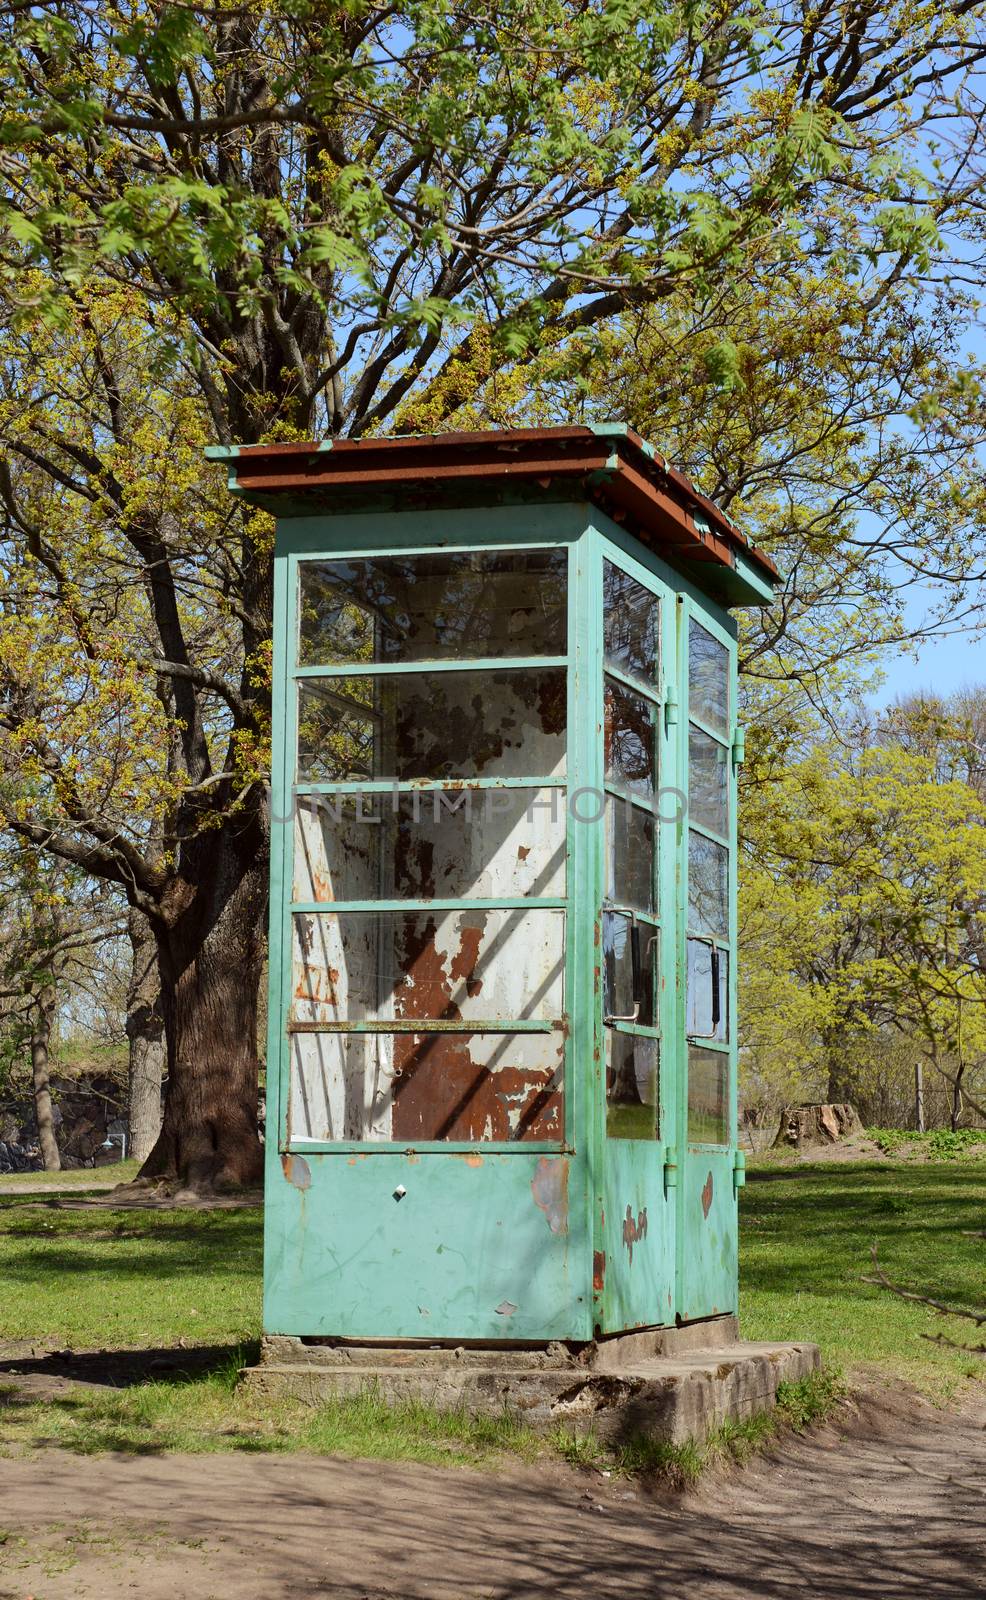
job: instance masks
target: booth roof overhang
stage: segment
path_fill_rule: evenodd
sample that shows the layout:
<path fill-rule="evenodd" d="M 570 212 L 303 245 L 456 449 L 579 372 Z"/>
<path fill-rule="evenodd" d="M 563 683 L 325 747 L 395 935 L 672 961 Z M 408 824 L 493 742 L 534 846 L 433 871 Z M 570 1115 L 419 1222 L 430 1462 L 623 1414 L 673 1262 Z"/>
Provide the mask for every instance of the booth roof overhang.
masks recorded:
<path fill-rule="evenodd" d="M 382 508 L 412 510 L 440 506 L 538 499 L 588 500 L 725 606 L 768 604 L 780 579 L 777 567 L 766 553 L 753 545 L 723 511 L 648 443 L 626 425 L 609 423 L 532 429 L 294 442 L 251 446 L 209 447 L 208 458 L 227 463 L 230 491 L 282 518 Z"/>

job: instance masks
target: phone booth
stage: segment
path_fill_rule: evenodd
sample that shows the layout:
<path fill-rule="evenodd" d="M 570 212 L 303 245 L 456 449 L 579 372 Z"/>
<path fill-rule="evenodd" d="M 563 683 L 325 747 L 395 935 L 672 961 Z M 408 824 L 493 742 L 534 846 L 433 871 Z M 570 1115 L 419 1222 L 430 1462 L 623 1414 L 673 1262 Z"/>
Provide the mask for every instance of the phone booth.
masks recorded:
<path fill-rule="evenodd" d="M 734 1313 L 737 1302 L 737 1189 L 744 1175 L 736 1134 L 736 772 L 743 750 L 736 709 L 736 627 L 728 608 L 769 603 L 777 572 L 717 508 L 628 428 L 611 425 L 220 449 L 233 493 L 277 517 L 264 1327 L 268 1333 L 327 1339 L 505 1344 L 576 1341 Z"/>

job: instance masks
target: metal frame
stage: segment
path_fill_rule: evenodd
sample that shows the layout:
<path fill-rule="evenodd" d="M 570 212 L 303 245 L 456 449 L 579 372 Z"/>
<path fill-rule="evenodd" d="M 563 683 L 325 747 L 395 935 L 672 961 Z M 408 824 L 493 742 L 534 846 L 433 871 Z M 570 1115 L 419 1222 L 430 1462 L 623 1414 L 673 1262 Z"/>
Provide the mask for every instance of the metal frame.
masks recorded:
<path fill-rule="evenodd" d="M 278 1128 L 277 1151 L 369 1156 L 398 1154 L 408 1148 L 403 1141 L 309 1140 L 290 1133 L 287 1053 L 292 1032 L 347 1033 L 535 1033 L 565 1032 L 563 1135 L 558 1141 L 415 1141 L 414 1150 L 423 1154 L 566 1153 L 574 1148 L 573 1119 L 580 1120 L 582 1108 L 575 1107 L 574 1040 L 579 1031 L 573 1009 L 578 1009 L 578 940 L 573 937 L 578 855 L 570 803 L 580 789 L 580 709 L 577 685 L 577 639 L 582 577 L 578 555 L 585 523 L 577 505 L 539 507 L 526 528 L 517 527 L 505 538 L 502 517 L 493 512 L 471 513 L 465 522 L 460 512 L 407 513 L 401 520 L 399 544 L 381 542 L 381 522 L 394 537 L 393 519 L 375 514 L 293 519 L 278 534 L 275 610 L 280 619 L 275 662 L 274 740 L 283 757 L 272 782 L 272 811 L 278 821 L 279 849 L 272 848 L 269 1041 L 268 1046 L 268 1126 Z M 414 1027 L 396 1025 L 389 1019 L 360 1024 L 321 1024 L 292 1030 L 282 1022 L 290 1013 L 292 918 L 299 915 L 460 910 L 563 910 L 566 915 L 565 962 L 565 1016 L 555 1019 L 503 1019 L 457 1024 L 453 1030 L 434 1019 L 414 1019 Z M 450 792 L 484 788 L 566 790 L 566 896 L 481 899 L 453 898 L 316 902 L 293 900 L 294 810 L 307 796 L 353 793 Z M 334 663 L 323 666 L 301 665 L 297 661 L 299 565 L 306 561 L 385 557 L 411 548 L 417 553 L 475 553 L 524 548 L 567 548 L 567 655 L 561 656 L 461 658 L 395 663 Z M 386 676 L 398 672 L 428 676 L 434 671 L 521 671 L 564 667 L 567 674 L 568 733 L 565 776 L 321 782 L 298 780 L 294 771 L 297 742 L 297 684 L 319 678 Z M 431 537 L 418 543 L 415 524 L 426 525 Z M 437 543 L 433 532 L 444 524 L 449 537 Z M 289 816 L 284 806 L 289 793 L 293 801 Z"/>

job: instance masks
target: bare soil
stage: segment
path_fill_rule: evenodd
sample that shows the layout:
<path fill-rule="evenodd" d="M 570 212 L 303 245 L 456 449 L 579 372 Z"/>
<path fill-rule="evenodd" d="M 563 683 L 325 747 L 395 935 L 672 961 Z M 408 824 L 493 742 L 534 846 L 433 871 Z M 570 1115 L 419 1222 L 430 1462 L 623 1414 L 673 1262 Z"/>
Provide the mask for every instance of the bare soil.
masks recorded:
<path fill-rule="evenodd" d="M 550 1466 L 500 1474 L 320 1458 L 235 1455 L 81 1458 L 50 1449 L 0 1462 L 0 1600 L 179 1600 L 284 1600 L 327 1595 L 337 1600 L 535 1600 L 541 1596 L 623 1600 L 910 1600 L 975 1600 L 986 1595 L 986 1408 L 981 1395 L 974 1408 L 944 1415 L 905 1397 L 850 1403 L 827 1427 L 801 1438 L 794 1437 L 744 1469 L 705 1479 L 699 1491 L 682 1499 L 655 1498 L 642 1483 Z"/>

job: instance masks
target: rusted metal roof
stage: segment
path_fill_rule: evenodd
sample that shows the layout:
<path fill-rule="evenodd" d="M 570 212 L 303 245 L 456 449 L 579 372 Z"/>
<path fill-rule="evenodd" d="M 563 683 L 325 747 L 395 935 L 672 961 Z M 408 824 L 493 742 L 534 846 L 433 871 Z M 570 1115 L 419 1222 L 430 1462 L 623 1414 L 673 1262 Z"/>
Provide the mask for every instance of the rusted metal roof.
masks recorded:
<path fill-rule="evenodd" d="M 513 430 L 331 440 L 209 449 L 209 457 L 228 463 L 231 490 L 281 515 L 309 515 L 322 510 L 352 509 L 357 502 L 399 499 L 410 507 L 449 502 L 481 490 L 497 496 L 511 485 L 552 498 L 584 498 L 600 507 L 653 550 L 691 571 L 698 583 L 735 601 L 763 604 L 779 580 L 778 568 L 767 554 L 754 546 L 724 512 L 632 429 L 616 423 Z"/>

